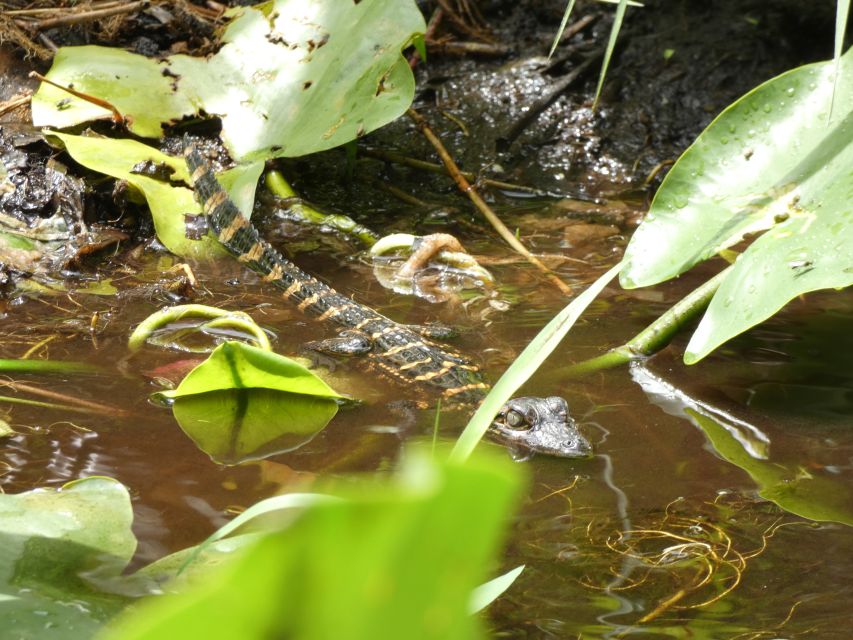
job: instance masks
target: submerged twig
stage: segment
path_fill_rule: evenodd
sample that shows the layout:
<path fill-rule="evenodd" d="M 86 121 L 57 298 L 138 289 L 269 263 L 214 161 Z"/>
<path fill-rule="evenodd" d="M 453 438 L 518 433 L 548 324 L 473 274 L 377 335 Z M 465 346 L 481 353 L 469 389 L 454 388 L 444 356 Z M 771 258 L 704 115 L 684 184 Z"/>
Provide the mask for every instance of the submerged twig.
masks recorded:
<path fill-rule="evenodd" d="M 477 190 L 461 173 L 458 167 L 444 146 L 423 117 L 413 109 L 409 108 L 406 114 L 412 119 L 423 134 L 433 146 L 460 190 L 464 193 L 491 224 L 503 239 L 518 253 L 524 256 L 529 262 L 535 266 L 556 286 L 566 295 L 571 295 L 572 289 L 530 252 L 506 226 L 482 198 Z"/>
<path fill-rule="evenodd" d="M 0 103 L 0 116 L 4 115 L 9 112 L 21 107 L 26 106 L 31 100 L 31 95 L 26 95 L 24 96 L 16 96 L 4 102 Z"/>
<path fill-rule="evenodd" d="M 76 406 L 80 409 L 84 409 L 89 412 L 96 413 L 101 413 L 106 415 L 123 416 L 129 415 L 128 411 L 114 406 L 103 404 L 31 385 L 21 383 L 9 380 L 0 380 L 0 385 L 5 386 L 20 392 L 24 392 Z"/>
<path fill-rule="evenodd" d="M 453 41 L 427 41 L 427 50 L 431 52 L 462 56 L 469 55 L 494 56 L 502 56 L 508 54 L 511 50 L 509 46 L 498 44 L 475 42 Z"/>
<path fill-rule="evenodd" d="M 599 19 L 602 14 L 589 14 L 580 18 L 570 25 L 566 27 L 559 39 L 560 44 L 564 43 Z"/>
<path fill-rule="evenodd" d="M 432 205 L 428 202 L 422 200 L 411 194 L 406 192 L 399 188 L 383 180 L 376 179 L 371 182 L 378 188 L 385 191 L 394 197 L 405 203 L 417 207 L 426 208 Z"/>

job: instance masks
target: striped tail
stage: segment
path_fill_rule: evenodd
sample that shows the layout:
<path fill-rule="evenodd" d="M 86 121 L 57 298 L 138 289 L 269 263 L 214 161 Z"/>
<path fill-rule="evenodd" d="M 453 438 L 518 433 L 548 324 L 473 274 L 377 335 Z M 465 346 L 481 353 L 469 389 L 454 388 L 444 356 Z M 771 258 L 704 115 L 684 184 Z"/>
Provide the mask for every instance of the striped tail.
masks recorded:
<path fill-rule="evenodd" d="M 300 311 L 331 320 L 344 327 L 351 327 L 367 320 L 382 318 L 379 314 L 339 294 L 332 288 L 308 274 L 287 259 L 260 236 L 259 232 L 242 214 L 219 183 L 209 165 L 195 146 L 184 136 L 183 152 L 196 198 L 200 203 L 210 226 L 220 243 L 241 262 L 260 275 L 264 281 L 272 283 L 284 291 L 284 297 L 296 305 Z"/>

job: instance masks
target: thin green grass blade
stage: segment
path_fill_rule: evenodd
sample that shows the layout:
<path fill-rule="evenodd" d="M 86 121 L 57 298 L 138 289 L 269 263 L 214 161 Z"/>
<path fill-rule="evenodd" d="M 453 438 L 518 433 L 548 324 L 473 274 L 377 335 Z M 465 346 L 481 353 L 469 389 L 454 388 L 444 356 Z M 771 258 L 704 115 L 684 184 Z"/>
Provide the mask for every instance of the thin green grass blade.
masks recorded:
<path fill-rule="evenodd" d="M 594 98 L 593 109 L 597 108 L 597 105 L 609 65 L 622 24 L 627 7 L 627 0 L 620 0 L 615 13 L 614 20 L 610 35 L 603 59 L 602 66 Z"/>
<path fill-rule="evenodd" d="M 848 21 L 850 5 L 850 0 L 837 0 L 836 22 L 835 27 L 834 62 L 835 69 L 834 80 L 833 95 L 830 110 L 830 121 L 834 110 L 834 101 L 841 71 L 841 58 L 845 33 L 846 25 Z"/>
<path fill-rule="evenodd" d="M 469 613 L 475 614 L 483 610 L 507 590 L 514 582 L 524 569 L 526 565 L 521 565 L 504 574 L 485 583 L 476 588 L 472 593 L 469 605 Z"/>
<path fill-rule="evenodd" d="M 834 59 L 837 65 L 842 53 L 846 26 L 849 16 L 850 0 L 837 0 L 837 5 L 835 33 Z"/>
<path fill-rule="evenodd" d="M 86 374 L 96 374 L 106 372 L 106 369 L 92 364 L 81 362 L 71 361 L 16 359 L 0 359 L 0 371 L 13 373 L 42 373 L 75 374 L 79 373 Z"/>
<path fill-rule="evenodd" d="M 569 0 L 569 2 L 564 13 L 559 27 L 556 34 L 548 55 L 549 59 L 552 56 L 557 47 L 567 25 L 571 13 L 575 4 L 575 0 Z"/>
<path fill-rule="evenodd" d="M 213 543 L 229 535 L 239 528 L 257 517 L 280 510 L 308 507 L 315 504 L 331 502 L 341 500 L 334 496 L 312 493 L 291 493 L 272 497 L 261 501 L 251 506 L 238 516 L 212 534 L 194 549 L 177 572 L 179 576 L 188 566 L 194 562 L 201 553 Z"/>
<path fill-rule="evenodd" d="M 565 307 L 539 332 L 505 372 L 481 404 L 458 439 L 450 455 L 451 460 L 461 462 L 467 459 L 490 426 L 499 409 L 538 368 L 557 346 L 582 313 L 601 291 L 622 269 L 621 261 L 597 280 Z"/>

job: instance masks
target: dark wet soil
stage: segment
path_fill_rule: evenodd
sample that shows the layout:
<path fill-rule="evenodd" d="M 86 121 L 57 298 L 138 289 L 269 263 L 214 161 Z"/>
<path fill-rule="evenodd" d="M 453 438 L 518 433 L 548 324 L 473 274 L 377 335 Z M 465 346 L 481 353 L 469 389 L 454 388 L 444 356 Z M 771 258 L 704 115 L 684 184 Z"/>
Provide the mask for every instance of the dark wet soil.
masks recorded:
<path fill-rule="evenodd" d="M 684 415 L 670 415 L 623 368 L 569 381 L 561 369 L 627 340 L 713 271 L 711 267 L 649 292 L 606 291 L 528 388 L 565 396 L 597 452 L 588 462 L 536 458 L 525 463 L 535 479 L 514 528 L 504 565 L 528 567 L 515 586 L 489 610 L 496 637 L 599 638 L 633 635 L 680 638 L 779 637 L 847 638 L 853 603 L 850 580 L 853 538 L 845 525 L 813 522 L 787 514 L 758 495 L 753 479 L 715 453 L 706 438 Z M 463 165 L 553 193 L 598 201 L 600 215 L 574 215 L 578 208 L 501 192 L 488 193 L 501 214 L 537 252 L 554 256 L 558 274 L 579 290 L 619 258 L 648 193 L 639 186 L 652 166 L 675 157 L 720 109 L 747 89 L 788 67 L 829 55 L 832 7 L 800 8 L 793 2 L 711 3 L 672 2 L 632 10 L 599 110 L 590 109 L 597 68 L 582 77 L 507 145 L 501 143 L 527 106 L 607 38 L 609 6 L 579 2 L 578 16 L 599 16 L 569 43 L 577 49 L 563 66 L 546 71 L 542 54 L 559 18 L 562 2 L 494 2 L 482 3 L 495 40 L 512 43 L 513 54 L 497 59 L 434 59 L 419 68 L 419 103 Z M 324 329 L 280 304 L 280 296 L 231 260 L 191 265 L 200 285 L 188 288 L 170 256 L 153 241 L 87 261 L 58 293 L 12 293 L 5 301 L 0 357 L 31 356 L 92 362 L 108 367 L 108 377 L 23 377 L 19 380 L 94 401 L 109 402 L 131 415 L 78 415 L 14 406 L 6 418 L 20 432 L 0 445 L 0 488 L 11 493 L 94 475 L 114 476 L 132 490 L 138 547 L 136 567 L 197 542 L 242 508 L 276 492 L 310 486 L 315 476 L 392 467 L 404 439 L 430 433 L 433 415 L 427 412 L 406 432 L 382 402 L 340 413 L 318 437 L 297 451 L 233 468 L 216 465 L 179 430 L 170 412 L 146 400 L 155 387 L 143 374 L 186 355 L 152 347 L 132 357 L 125 346 L 132 326 L 166 304 L 187 300 L 247 311 L 274 335 L 276 351 L 294 354 L 305 341 L 328 336 Z M 314 203 L 348 213 L 378 230 L 453 230 L 473 253 L 484 256 L 500 285 L 493 298 L 470 293 L 439 305 L 383 290 L 357 253 L 357 242 L 281 223 L 265 209 L 265 231 L 306 269 L 400 322 L 440 321 L 460 328 L 457 349 L 477 356 L 493 380 L 566 300 L 526 264 L 510 257 L 447 180 L 364 157 L 348 179 L 341 151 L 282 163 L 298 188 Z M 848 327 L 853 319 L 853 296 L 844 292 L 808 296 L 691 369 L 679 363 L 684 339 L 648 363 L 649 368 L 692 395 L 724 407 L 766 434 L 771 458 L 850 485 L 853 480 L 853 371 Z M 671 556 L 655 565 L 638 558 L 687 541 L 701 547 L 720 529 L 728 535 L 730 550 L 715 546 L 714 572 L 708 583 L 696 583 L 696 565 Z M 431 158 L 407 121 L 399 121 L 361 144 Z M 430 203 L 422 208 L 400 202 L 375 189 L 374 179 L 386 180 Z M 447 412 L 441 419 L 442 433 L 452 438 L 464 424 L 465 415 Z M 85 291 L 93 280 L 108 281 L 117 291 L 108 296 Z M 373 391 L 396 399 L 401 389 L 368 379 Z M 145 237 L 145 224 L 131 207 L 137 237 Z M 175 41 L 138 33 L 161 48 Z M 652 538 L 650 532 L 663 530 L 685 539 Z M 1 101 L 14 90 L 3 79 Z"/>

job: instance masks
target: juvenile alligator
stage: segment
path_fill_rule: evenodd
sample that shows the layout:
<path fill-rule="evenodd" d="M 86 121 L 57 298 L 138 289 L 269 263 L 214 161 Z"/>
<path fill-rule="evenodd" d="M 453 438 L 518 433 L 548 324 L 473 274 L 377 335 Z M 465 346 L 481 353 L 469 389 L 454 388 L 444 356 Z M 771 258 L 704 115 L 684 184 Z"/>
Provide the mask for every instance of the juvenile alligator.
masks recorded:
<path fill-rule="evenodd" d="M 184 153 L 196 198 L 201 204 L 209 225 L 223 246 L 241 262 L 284 291 L 284 298 L 295 304 L 301 312 L 316 316 L 318 320 L 333 323 L 342 328 L 338 338 L 315 343 L 314 347 L 327 352 L 349 355 L 362 354 L 370 367 L 403 384 L 415 383 L 432 387 L 439 392 L 446 404 L 467 405 L 480 403 L 489 388 L 477 366 L 462 356 L 428 339 L 409 326 L 399 324 L 368 307 L 342 295 L 302 270 L 285 258 L 266 241 L 231 201 L 197 148 L 185 138 Z M 512 399 L 504 405 L 492 425 L 492 433 L 500 440 L 537 452 L 564 457 L 588 456 L 591 449 L 568 414 L 566 401 L 559 397 L 540 398 L 526 397 Z"/>

